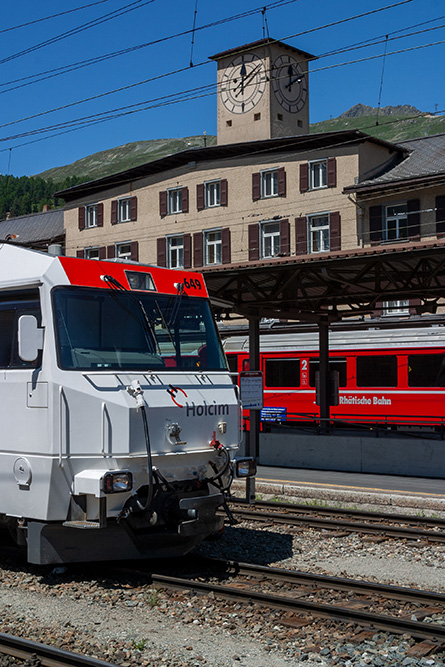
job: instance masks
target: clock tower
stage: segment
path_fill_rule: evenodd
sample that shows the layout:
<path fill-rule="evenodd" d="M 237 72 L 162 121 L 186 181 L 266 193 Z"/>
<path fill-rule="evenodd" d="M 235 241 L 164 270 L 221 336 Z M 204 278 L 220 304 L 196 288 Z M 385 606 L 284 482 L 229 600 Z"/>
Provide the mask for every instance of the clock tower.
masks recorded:
<path fill-rule="evenodd" d="M 266 38 L 210 57 L 218 63 L 217 85 L 218 89 L 218 144 L 243 142 L 305 134 L 309 133 L 308 63 L 314 56 L 270 38 Z"/>

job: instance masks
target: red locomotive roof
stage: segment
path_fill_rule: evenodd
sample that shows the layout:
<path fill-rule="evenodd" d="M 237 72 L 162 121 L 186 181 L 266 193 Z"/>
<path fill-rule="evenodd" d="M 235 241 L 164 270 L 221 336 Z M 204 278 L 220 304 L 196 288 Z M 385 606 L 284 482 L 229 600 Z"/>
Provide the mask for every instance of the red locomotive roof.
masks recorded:
<path fill-rule="evenodd" d="M 127 289 L 143 291 L 151 291 L 174 295 L 178 294 L 178 284 L 184 284 L 184 292 L 190 296 L 208 297 L 208 294 L 203 276 L 199 273 L 128 263 L 84 259 L 69 257 L 60 257 L 59 259 L 69 281 L 73 285 L 101 288 L 110 288 L 109 283 L 102 278 L 109 275 Z"/>

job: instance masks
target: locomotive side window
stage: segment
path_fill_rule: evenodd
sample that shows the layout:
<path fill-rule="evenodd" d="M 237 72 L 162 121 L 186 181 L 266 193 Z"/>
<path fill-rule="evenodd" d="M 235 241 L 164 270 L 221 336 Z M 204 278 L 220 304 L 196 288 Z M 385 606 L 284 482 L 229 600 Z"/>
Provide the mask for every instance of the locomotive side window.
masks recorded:
<path fill-rule="evenodd" d="M 357 387 L 393 387 L 397 386 L 397 357 L 394 355 L 382 355 L 380 356 L 365 356 L 357 357 Z"/>
<path fill-rule="evenodd" d="M 18 321 L 21 315 L 34 315 L 37 319 L 40 327 L 40 310 L 38 302 L 20 301 L 13 301 L 6 298 L 4 302 L 0 302 L 0 368 L 33 368 L 38 367 L 41 363 L 41 353 L 36 361 L 32 362 L 26 362 L 21 359 L 18 354 Z"/>
<path fill-rule="evenodd" d="M 266 387 L 300 387 L 300 360 L 296 359 L 267 359 L 265 363 L 265 383 Z"/>
<path fill-rule="evenodd" d="M 420 354 L 418 355 L 412 355 L 408 356 L 408 385 L 411 387 L 445 387 L 445 354 Z"/>
<path fill-rule="evenodd" d="M 334 359 L 330 359 L 329 364 L 329 372 L 336 371 L 339 373 L 339 386 L 343 387 L 347 386 L 347 363 L 346 358 L 336 358 Z M 316 386 L 316 372 L 319 371 L 319 358 L 317 357 L 309 360 L 309 384 L 312 388 Z"/>

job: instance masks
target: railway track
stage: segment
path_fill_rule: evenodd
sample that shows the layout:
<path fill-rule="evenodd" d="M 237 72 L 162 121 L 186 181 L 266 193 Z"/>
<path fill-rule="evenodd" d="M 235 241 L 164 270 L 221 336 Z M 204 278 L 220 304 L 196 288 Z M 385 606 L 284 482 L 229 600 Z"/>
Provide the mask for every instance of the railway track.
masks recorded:
<path fill-rule="evenodd" d="M 182 577 L 158 572 L 150 574 L 132 570 L 133 576 L 142 575 L 147 576 L 152 584 L 176 590 L 191 590 L 203 594 L 212 594 L 235 603 L 252 603 L 284 611 L 283 623 L 296 626 L 310 623 L 317 618 L 335 620 L 371 629 L 375 632 L 379 630 L 396 634 L 407 634 L 418 640 L 433 642 L 439 648 L 445 649 L 445 595 L 438 593 L 356 580 L 346 579 L 283 569 L 215 559 L 195 559 L 188 574 L 184 574 L 187 562 L 183 563 Z"/>
<path fill-rule="evenodd" d="M 115 667 L 109 663 L 79 654 L 66 651 L 55 647 L 42 644 L 33 641 L 3 633 L 0 633 L 0 656 L 8 656 L 13 659 L 27 662 L 27 665 L 33 665 L 45 667 Z M 7 665 L 7 661 L 0 663 Z"/>
<path fill-rule="evenodd" d="M 420 517 L 411 517 L 399 514 L 391 514 L 344 509 L 311 507 L 310 506 L 260 501 L 251 506 L 242 501 L 231 499 L 229 506 L 235 518 L 250 521 L 271 522 L 297 526 L 301 525 L 329 530 L 353 532 L 414 540 L 422 540 L 438 543 L 445 543 L 445 519 Z"/>

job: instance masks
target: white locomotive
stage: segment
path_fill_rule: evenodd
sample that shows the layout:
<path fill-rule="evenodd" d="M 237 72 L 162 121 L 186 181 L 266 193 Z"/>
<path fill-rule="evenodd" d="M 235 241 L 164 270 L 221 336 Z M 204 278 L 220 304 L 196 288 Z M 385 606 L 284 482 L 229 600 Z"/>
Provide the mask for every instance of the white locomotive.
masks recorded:
<path fill-rule="evenodd" d="M 250 462 L 231 460 L 240 442 L 241 408 L 213 320 L 204 281 L 199 274 L 129 263 L 58 257 L 4 243 L 0 247 L 0 411 L 3 425 L 0 446 L 0 525 L 8 529 L 17 543 L 27 547 L 28 561 L 40 564 L 184 554 L 207 536 L 221 529 L 222 519 L 215 511 L 224 503 L 223 495 L 235 473 L 251 475 Z"/>

